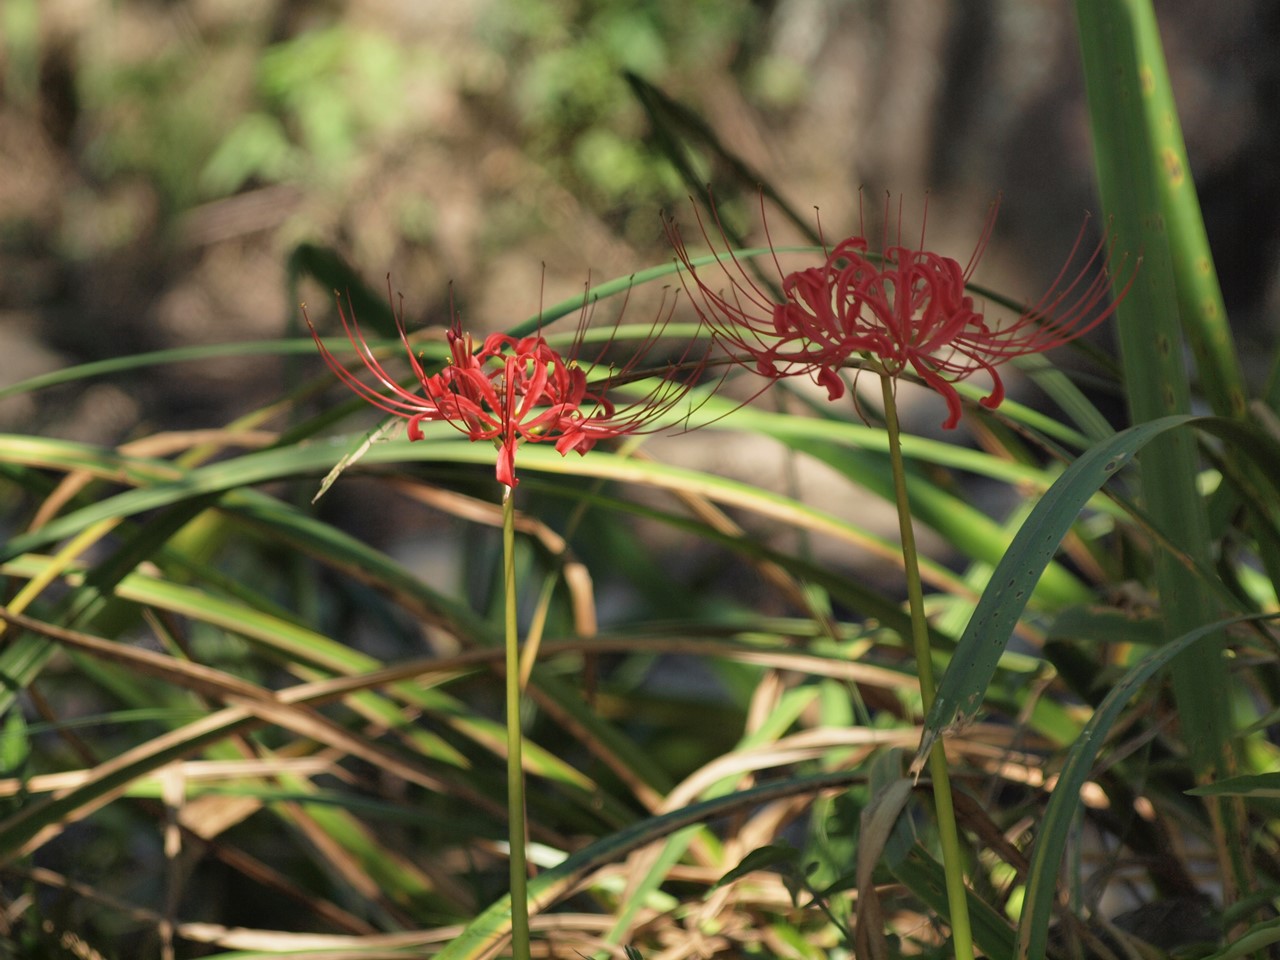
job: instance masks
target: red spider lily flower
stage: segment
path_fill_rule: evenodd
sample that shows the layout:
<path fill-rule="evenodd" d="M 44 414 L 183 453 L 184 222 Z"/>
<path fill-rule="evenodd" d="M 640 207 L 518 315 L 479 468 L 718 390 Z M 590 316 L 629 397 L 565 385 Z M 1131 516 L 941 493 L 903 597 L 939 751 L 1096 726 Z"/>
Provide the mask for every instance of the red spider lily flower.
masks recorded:
<path fill-rule="evenodd" d="M 590 362 L 580 361 L 589 309 L 584 305 L 577 336 L 567 357 L 554 349 L 540 334 L 518 338 L 499 333 L 488 336 L 478 351 L 456 317 L 446 335 L 451 358 L 441 371 L 429 374 L 410 345 L 401 309 L 394 311 L 398 333 L 421 391 L 409 390 L 385 370 L 366 340 L 353 314 L 344 309 L 339 295 L 337 308 L 344 332 L 376 384 L 370 384 L 340 362 L 324 344 L 302 305 L 303 316 L 327 365 L 347 387 L 375 407 L 408 421 L 407 434 L 411 441 L 423 440 L 422 422 L 447 422 L 471 439 L 492 441 L 498 450 L 496 479 L 511 490 L 519 484 L 515 472 L 515 452 L 521 443 L 551 442 L 563 456 L 572 450 L 584 455 L 600 441 L 663 428 L 657 421 L 676 408 L 692 386 L 705 363 L 692 340 L 681 356 L 667 363 L 648 394 L 622 404 L 608 395 L 615 386 L 654 375 L 639 365 L 657 343 L 674 307 L 665 308 L 640 344 L 621 365 L 607 366 L 603 360 L 614 340 L 611 335 Z M 608 374 L 598 382 L 589 382 L 587 371 L 608 366 Z"/>
<path fill-rule="evenodd" d="M 728 284 L 727 291 L 713 287 L 700 277 L 673 222 L 667 231 L 683 270 L 682 279 L 699 314 L 740 363 L 745 356 L 765 378 L 806 375 L 827 389 L 830 401 L 842 397 L 846 388 L 839 371 L 859 356 L 892 378 L 910 371 L 943 397 L 949 410 L 943 428 L 955 428 L 961 416 L 960 397 L 953 384 L 981 371 L 991 377 L 991 392 L 979 401 L 990 410 L 999 406 L 1006 392 L 997 367 L 1012 358 L 1050 350 L 1083 335 L 1111 315 L 1133 278 L 1114 299 L 1110 298 L 1110 245 L 1107 237 L 1085 253 L 1086 220 L 1067 260 L 1048 292 L 1019 316 L 1004 322 L 989 320 L 966 288 L 989 242 L 999 202 L 995 202 L 967 265 L 923 249 L 913 249 L 901 243 L 900 212 L 897 245 L 887 245 L 881 258 L 868 257 L 868 240 L 855 235 L 833 246 L 821 265 L 783 274 L 775 251 L 773 259 L 781 280 L 782 302 L 761 288 L 732 253 L 721 254 L 720 269 Z M 699 214 L 699 227 L 709 246 L 716 249 Z M 1084 260 L 1073 276 L 1071 265 Z"/>

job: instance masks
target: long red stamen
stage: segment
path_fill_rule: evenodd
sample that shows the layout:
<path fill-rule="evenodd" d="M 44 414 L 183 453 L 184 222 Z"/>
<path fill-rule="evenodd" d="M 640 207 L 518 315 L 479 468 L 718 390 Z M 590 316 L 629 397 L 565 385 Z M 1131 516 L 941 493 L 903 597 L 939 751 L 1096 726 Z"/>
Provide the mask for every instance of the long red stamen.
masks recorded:
<path fill-rule="evenodd" d="M 845 392 L 838 371 L 872 357 L 884 371 L 896 376 L 909 368 L 948 402 L 945 428 L 959 422 L 959 397 L 952 384 L 976 373 L 986 373 L 993 386 L 982 404 L 993 409 L 1004 397 L 1004 386 L 996 368 L 1014 357 L 1045 351 L 1080 337 L 1109 317 L 1134 280 L 1131 271 L 1123 287 L 1111 297 L 1112 243 L 1107 236 L 1082 259 L 1085 223 L 1065 264 L 1041 299 L 1008 324 L 990 324 L 966 288 L 991 240 L 1000 199 L 993 202 L 967 264 L 925 250 L 926 205 L 918 249 L 903 247 L 903 203 L 899 198 L 894 244 L 889 243 L 891 199 L 886 195 L 882 232 L 883 259 L 877 265 L 864 256 L 868 246 L 864 235 L 849 237 L 827 252 L 822 265 L 784 274 L 770 237 L 769 245 L 785 298 L 779 303 L 751 280 L 722 229 L 719 238 L 727 248 L 717 265 L 729 291 L 711 284 L 695 266 L 673 222 L 666 227 L 681 268 L 681 281 L 699 314 L 734 360 L 771 379 L 807 374 L 835 400 Z M 698 213 L 698 228 L 714 254 L 717 248 Z"/>

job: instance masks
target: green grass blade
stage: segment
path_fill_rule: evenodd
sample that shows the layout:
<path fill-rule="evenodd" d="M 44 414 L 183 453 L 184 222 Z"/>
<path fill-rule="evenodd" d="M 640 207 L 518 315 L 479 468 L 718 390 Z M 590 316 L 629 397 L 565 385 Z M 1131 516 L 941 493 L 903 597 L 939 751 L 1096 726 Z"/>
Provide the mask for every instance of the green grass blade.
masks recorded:
<path fill-rule="evenodd" d="M 624 75 L 635 97 L 648 116 L 660 151 L 678 172 L 690 194 L 706 199 L 707 178 L 699 172 L 698 167 L 705 167 L 707 158 L 695 155 L 695 149 L 700 148 L 719 165 L 731 171 L 737 187 L 749 191 L 757 191 L 776 205 L 788 219 L 817 245 L 820 239 L 813 223 L 789 205 L 761 173 L 722 143 L 711 125 L 686 105 L 670 98 L 658 88 L 633 72 L 627 71 Z"/>
<path fill-rule="evenodd" d="M 539 912 L 546 909 L 593 870 L 619 860 L 637 848 L 671 835 L 685 828 L 784 798 L 843 787 L 864 777 L 861 772 L 844 771 L 777 782 L 691 805 L 677 811 L 640 821 L 625 829 L 596 841 L 529 882 L 530 905 Z M 510 905 L 508 897 L 503 897 L 481 913 L 437 956 L 437 960 L 478 960 L 503 942 L 510 930 Z"/>
<path fill-rule="evenodd" d="M 1011 361 L 1014 366 L 1031 380 L 1052 399 L 1087 438 L 1083 446 L 1103 440 L 1112 435 L 1115 431 L 1106 418 L 1075 383 L 1043 354 L 1033 354 L 1016 358 Z M 1007 399 L 1001 406 L 1002 413 L 1010 404 Z"/>
<path fill-rule="evenodd" d="M 45 547 L 100 520 L 126 517 L 206 494 L 215 494 L 266 481 L 321 474 L 354 445 L 348 436 L 332 440 L 249 453 L 185 473 L 168 463 L 158 468 L 168 471 L 167 481 L 109 497 L 53 520 L 39 530 L 13 538 L 0 549 L 0 561 Z M 595 477 L 699 494 L 719 503 L 741 507 L 803 529 L 827 534 L 860 547 L 870 546 L 891 557 L 891 544 L 825 512 L 746 484 L 695 471 L 594 451 L 587 457 L 564 457 L 544 446 L 528 444 L 520 448 L 520 470 Z M 86 469 L 108 475 L 123 468 L 132 475 L 140 468 L 138 462 L 85 445 L 0 434 L 0 455 L 14 461 L 66 470 Z M 478 464 L 492 468 L 494 452 L 487 445 L 470 443 L 447 427 L 433 432 L 428 443 L 390 442 L 373 445 L 361 460 L 363 466 L 392 463 L 432 462 Z M 925 576 L 935 583 L 954 583 L 957 579 L 938 564 L 921 564 Z"/>
<path fill-rule="evenodd" d="M 651 896 L 666 880 L 670 869 L 678 863 L 699 833 L 697 829 L 687 828 L 669 836 L 660 851 L 652 860 L 643 876 L 632 880 L 628 887 L 628 901 L 617 910 L 614 923 L 605 936 L 606 943 L 618 943 L 632 926 L 635 917 Z M 802 688 L 787 693 L 762 726 L 742 738 L 735 749 L 746 750 L 773 742 L 784 734 L 798 716 L 817 697 L 817 690 Z M 738 773 L 721 779 L 700 795 L 706 800 L 730 792 L 740 778 Z"/>
<path fill-rule="evenodd" d="M 1261 797 L 1271 799 L 1280 799 L 1280 772 L 1238 776 L 1187 791 L 1190 795 L 1207 796 L 1230 796 Z"/>
<path fill-rule="evenodd" d="M 1176 427 L 1192 424 L 1232 443 L 1235 449 L 1249 456 L 1261 474 L 1280 479 L 1280 446 L 1263 432 L 1233 419 L 1171 416 L 1129 428 L 1082 455 L 1037 503 L 996 568 L 952 656 L 951 662 L 939 685 L 935 706 L 926 718 L 918 764 L 942 729 L 955 720 L 963 722 L 975 716 L 1013 629 L 1022 614 L 1037 578 L 1085 503 L 1125 463 L 1146 446 Z M 1201 583 L 1209 568 L 1202 566 L 1187 571 Z M 1210 697 L 1213 692 L 1207 687 L 1202 694 Z M 1269 495 L 1277 495 L 1274 481 Z M 1225 602 L 1231 598 L 1217 594 Z"/>
<path fill-rule="evenodd" d="M 1280 918 L 1256 924 L 1223 950 L 1209 955 L 1203 960 L 1236 960 L 1247 955 L 1260 956 L 1268 956 L 1266 948 L 1273 944 L 1280 942 Z"/>
<path fill-rule="evenodd" d="M 918 768 L 941 731 L 958 717 L 961 722 L 976 715 L 1003 651 L 1043 569 L 1049 563 L 1083 506 L 1126 462 L 1157 437 L 1194 419 L 1188 416 L 1172 416 L 1127 429 L 1086 452 L 1072 464 L 1037 503 L 993 573 L 939 685 L 934 705 L 926 718 L 922 741 L 912 768 Z"/>
<path fill-rule="evenodd" d="M 945 887 L 943 867 L 918 844 L 901 861 L 891 865 L 890 870 L 899 880 L 943 918 L 949 918 L 949 907 Z M 990 960 L 1013 960 L 1014 935 L 1008 923 L 992 906 L 971 891 L 966 891 L 975 941 Z"/>
<path fill-rule="evenodd" d="M 893 494 L 889 472 L 886 435 L 883 429 L 837 420 L 798 417 L 745 407 L 734 414 L 734 428 L 768 435 L 798 451 L 809 454 L 891 503 Z M 992 519 L 913 471 L 907 479 L 915 519 L 941 534 L 957 551 L 974 559 L 995 564 L 1009 545 L 1005 530 Z M 921 437 L 903 436 L 903 453 L 909 461 L 942 466 L 1019 485 L 1047 489 L 1056 477 L 1056 472 L 994 457 L 983 452 Z M 1037 587 L 1038 599 L 1051 606 L 1080 601 L 1087 593 L 1079 580 L 1057 564 L 1052 564 Z M 703 407 L 710 416 L 731 408 L 730 401 L 714 398 Z"/>
<path fill-rule="evenodd" d="M 238 341 L 230 343 L 178 348 L 134 354 L 69 366 L 28 378 L 0 389 L 0 399 L 88 379 L 131 373 L 149 367 L 185 363 L 198 363 L 225 357 L 313 355 L 317 352 L 314 342 L 309 338 L 302 338 L 253 341 Z"/>
<path fill-rule="evenodd" d="M 1140 423 L 1190 411 L 1190 393 L 1184 364 L 1175 285 L 1157 178 L 1159 156 L 1149 137 L 1143 103 L 1144 60 L 1137 38 L 1152 18 L 1148 0 L 1076 0 L 1100 194 L 1120 251 L 1143 256 L 1139 272 L 1116 313 L 1131 418 Z M 1207 515 L 1196 485 L 1197 462 L 1193 438 L 1187 431 L 1168 432 L 1142 451 L 1142 489 L 1145 508 L 1158 528 L 1171 534 L 1173 545 L 1205 570 L 1212 565 Z M 1196 773 L 1230 766 L 1230 681 L 1219 643 L 1201 643 L 1173 666 L 1175 694 Z M 1220 611 L 1202 578 L 1165 548 L 1156 555 L 1156 583 L 1168 635 L 1217 619 Z"/>
<path fill-rule="evenodd" d="M 1110 691 L 1096 710 L 1067 755 L 1066 761 L 1039 826 L 1032 857 L 1018 933 L 1018 960 L 1040 960 L 1044 957 L 1057 880 L 1072 822 L 1079 808 L 1079 792 L 1091 773 L 1094 761 L 1111 727 L 1123 709 L 1153 674 L 1197 643 L 1234 624 L 1277 616 L 1271 615 L 1232 618 L 1202 626 L 1166 643 L 1139 661 Z"/>
<path fill-rule="evenodd" d="M 1155 174 L 1168 234 L 1177 299 L 1183 327 L 1196 358 L 1201 385 L 1214 412 L 1225 417 L 1243 418 L 1246 413 L 1245 387 L 1189 163 L 1153 6 L 1150 0 L 1129 3 L 1136 46 L 1140 102 L 1155 163 Z"/>
<path fill-rule="evenodd" d="M 219 628 L 250 641 L 254 647 L 286 664 L 310 667 L 331 675 L 351 677 L 378 672 L 384 665 L 372 657 L 303 626 L 213 595 L 197 588 L 134 573 L 120 580 L 117 591 L 122 599 L 174 613 Z M 420 682 L 391 686 L 393 697 L 445 722 L 479 744 L 489 747 L 502 741 L 502 725 L 481 716 L 473 715 L 455 698 Z M 594 786 L 573 767 L 531 742 L 526 759 L 530 772 L 571 788 L 587 789 Z M 356 693 L 351 700 L 367 714 L 394 729 L 404 723 L 399 711 L 376 696 Z M 412 739 L 422 756 L 459 766 L 460 756 L 437 737 L 420 731 Z M 42 570 L 41 560 L 29 558 L 5 566 L 7 571 L 29 575 Z M 328 527 L 330 543 L 345 536 Z M 361 556 L 377 553 L 364 547 Z"/>
<path fill-rule="evenodd" d="M 578 491 L 567 491 L 561 486 L 533 475 L 521 485 L 553 495 L 572 498 L 578 502 L 588 502 L 605 508 L 655 520 L 733 550 L 748 560 L 774 564 L 788 572 L 799 582 L 820 587 L 851 610 L 857 610 L 899 634 L 910 626 L 907 614 L 895 600 L 883 596 L 858 578 L 845 576 L 829 568 L 762 545 L 753 538 L 731 535 L 684 516 L 651 508 L 629 500 Z M 933 640 L 936 649 L 946 649 L 953 644 L 935 630 Z"/>

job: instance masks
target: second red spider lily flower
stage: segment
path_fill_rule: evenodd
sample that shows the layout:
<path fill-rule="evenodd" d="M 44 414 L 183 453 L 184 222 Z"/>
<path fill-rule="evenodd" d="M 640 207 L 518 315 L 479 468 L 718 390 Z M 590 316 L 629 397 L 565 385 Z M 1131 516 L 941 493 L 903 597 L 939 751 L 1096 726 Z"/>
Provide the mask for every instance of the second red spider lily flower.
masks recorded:
<path fill-rule="evenodd" d="M 397 330 L 419 390 L 409 389 L 388 373 L 366 340 L 355 317 L 338 296 L 338 312 L 344 331 L 374 383 L 367 382 L 337 359 L 325 345 L 303 307 L 303 315 L 325 361 L 342 382 L 375 407 L 406 420 L 409 440 L 424 440 L 423 422 L 446 422 L 474 440 L 491 441 L 498 450 L 496 478 L 510 490 L 516 486 L 515 456 L 520 444 L 551 442 L 563 456 L 572 450 L 584 455 L 602 440 L 660 429 L 672 422 L 670 415 L 687 395 L 705 364 L 708 344 L 692 340 L 657 372 L 642 366 L 662 336 L 672 312 L 668 305 L 623 362 L 609 366 L 604 361 L 614 343 L 611 336 L 588 361 L 583 357 L 589 307 L 584 307 L 577 335 L 566 355 L 556 351 L 541 334 L 517 338 L 499 332 L 486 337 L 478 351 L 455 317 L 446 335 L 451 358 L 439 372 L 429 373 L 410 344 L 401 309 L 394 311 Z M 614 387 L 651 376 L 654 381 L 647 394 L 625 401 L 612 397 Z M 607 371 L 597 380 L 588 379 L 599 370 Z"/>
<path fill-rule="evenodd" d="M 901 212 L 897 241 L 874 258 L 864 235 L 852 236 L 834 245 L 819 265 L 784 274 L 774 253 L 781 284 L 781 299 L 765 291 L 730 252 L 721 254 L 719 271 L 728 287 L 706 281 L 695 267 L 677 229 L 670 223 L 667 230 L 684 271 L 681 276 L 700 316 L 739 360 L 747 359 L 767 378 L 806 374 L 827 390 L 829 399 L 838 399 L 847 389 L 839 371 L 860 357 L 892 379 L 910 371 L 945 399 L 949 413 L 942 427 L 955 428 L 961 416 L 960 398 L 954 384 L 982 371 L 991 379 L 991 392 L 979 402 L 993 410 L 1004 399 L 1004 385 L 997 367 L 1012 358 L 1050 350 L 1083 335 L 1107 318 L 1132 281 L 1132 274 L 1115 300 L 1110 296 L 1110 245 L 1106 237 L 1090 249 L 1085 244 L 1087 225 L 1082 227 L 1066 263 L 1046 294 L 1016 317 L 993 321 L 966 289 L 991 237 L 999 202 L 994 204 L 967 265 L 922 248 L 912 248 L 901 244 Z M 715 244 L 699 214 L 700 232 L 714 251 Z"/>

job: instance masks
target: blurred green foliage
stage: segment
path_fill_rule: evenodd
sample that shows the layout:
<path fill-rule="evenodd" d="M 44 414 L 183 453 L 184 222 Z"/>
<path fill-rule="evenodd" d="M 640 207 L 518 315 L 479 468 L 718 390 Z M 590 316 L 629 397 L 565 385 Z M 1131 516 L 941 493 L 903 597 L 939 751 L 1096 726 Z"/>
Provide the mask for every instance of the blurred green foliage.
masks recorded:
<path fill-rule="evenodd" d="M 688 78 L 709 61 L 731 62 L 741 41 L 760 21 L 754 5 L 738 0 L 730 2 L 669 0 L 645 4 L 622 0 L 523 0 L 491 8 L 481 24 L 481 35 L 512 67 L 509 82 L 529 151 L 552 169 L 559 180 L 582 190 L 601 207 L 640 206 L 661 201 L 680 191 L 679 181 L 667 163 L 647 148 L 644 116 L 631 95 L 623 73 L 630 71 L 652 80 Z"/>
<path fill-rule="evenodd" d="M 5 91 L 16 100 L 25 104 L 30 102 L 34 96 L 38 82 L 38 45 L 39 9 L 35 0 L 7 0 L 0 8 L 0 49 L 3 53 L 4 70 L 3 81 Z"/>
<path fill-rule="evenodd" d="M 503 930 L 505 757 L 490 653 L 499 620 L 491 450 L 438 423 L 425 444 L 376 442 L 318 505 L 310 499 L 332 463 L 364 445 L 372 412 L 342 389 L 250 365 L 256 357 L 313 355 L 309 337 L 258 342 L 264 324 L 228 333 L 227 304 L 238 297 L 259 313 L 272 282 L 292 315 L 303 285 L 336 290 L 379 340 L 398 336 L 380 281 L 385 256 L 454 270 L 468 244 L 537 275 L 532 239 L 597 253 L 577 228 L 597 216 L 623 240 L 658 239 L 656 206 L 715 177 L 721 219 L 755 222 L 760 176 L 736 151 L 758 121 L 782 141 L 788 107 L 813 81 L 773 29 L 793 7 L 740 0 L 483 0 L 457 5 L 355 2 L 231 4 L 119 0 L 82 24 L 69 64 L 80 98 L 65 205 L 30 203 L 20 229 L 68 231 L 58 255 L 84 258 L 56 280 L 105 301 L 122 277 L 167 296 L 167 313 L 144 298 L 38 315 L 105 331 L 115 357 L 0 388 L 0 400 L 62 388 L 46 405 L 85 421 L 100 377 L 136 399 L 143 422 L 71 439 L 23 419 L 0 434 L 6 606 L 36 623 L 0 627 L 0 957 L 294 955 L 317 932 L 345 956 L 405 955 Z M 546 446 L 523 449 L 518 557 L 525 612 L 547 626 L 525 716 L 539 883 L 564 882 L 541 938 L 552 956 L 589 956 L 608 943 L 632 960 L 695 947 L 706 957 L 850 957 L 854 922 L 883 933 L 883 956 L 944 955 L 934 817 L 903 774 L 922 699 L 900 639 L 906 625 L 892 547 L 874 530 L 891 482 L 873 407 L 816 405 L 806 416 L 711 395 L 699 411 L 752 467 L 748 479 L 606 449 L 564 460 Z M 938 656 L 968 686 L 953 699 L 982 706 L 992 721 L 947 730 L 973 852 L 968 873 L 986 955 L 1013 958 L 1013 918 L 1040 937 L 1064 905 L 1083 924 L 1105 915 L 1093 892 L 1066 906 L 1051 896 L 1065 862 L 1071 886 L 1165 898 L 1216 882 L 1199 849 L 1245 850 L 1261 893 L 1231 909 L 1267 937 L 1273 920 L 1247 912 L 1280 889 L 1270 797 L 1241 796 L 1247 819 L 1228 830 L 1188 799 L 1187 735 L 1146 651 L 1164 635 L 1150 557 L 1167 538 L 1133 507 L 1135 469 L 1087 491 L 1069 462 L 1116 465 L 1107 418 L 1059 372 L 1036 374 L 1065 409 L 1059 420 L 1016 405 L 973 409 L 981 450 L 915 437 L 906 445 L 917 520 L 932 532 L 928 568 Z M 1262 425 L 1216 426 L 1186 479 L 1216 494 L 1215 564 L 1195 568 L 1233 615 L 1275 609 L 1280 530 L 1274 519 L 1275 442 Z M 299 185 L 325 236 L 266 236 L 260 222 L 172 249 L 230 279 L 236 298 L 156 276 L 152 258 L 92 258 L 151 237 L 151 217 L 274 183 Z M 1250 785 L 1276 768 L 1280 667 L 1273 633 L 1232 634 L 1231 683 L 1204 688 L 1239 712 L 1229 736 Z M 47 65 L 34 0 L 0 4 L 5 95 L 40 102 Z M 140 384 L 159 367 L 183 404 L 210 387 L 196 376 L 230 359 L 236 394 L 225 410 L 187 414 L 181 434 Z M 190 331 L 207 299 L 210 335 L 243 342 L 128 356 L 118 317 Z M 767 468 L 785 456 L 830 475 L 813 501 L 771 486 Z M 885 923 L 859 915 L 858 856 L 885 841 L 865 881 L 883 901 Z M 647 248 L 605 286 L 628 297 Z M 48 556 L 68 536 L 84 536 L 81 561 Z M 492 261 L 477 255 L 461 288 L 487 282 Z M 873 818 L 886 793 L 907 803 L 897 820 Z M 427 335 L 412 346 L 434 365 L 446 344 Z M 1003 616 L 965 632 L 975 602 Z M 54 586 L 33 600 L 16 590 L 48 574 Z M 648 868 L 632 853 L 660 840 L 665 850 Z M 1078 810 L 1081 779 L 1106 801 Z M 390 680 L 383 667 L 437 655 Z M 173 853 L 167 835 L 175 817 L 189 830 Z M 245 266 L 283 261 L 254 284 Z M 645 334 L 611 330 L 611 350 Z M 1067 554 L 1037 579 L 1064 534 Z M 977 649 L 996 651 L 976 680 Z M 1050 507 L 1063 525 L 1043 537 Z"/>
<path fill-rule="evenodd" d="M 392 127 L 404 114 L 399 105 L 408 54 L 388 36 L 333 25 L 268 47 L 257 62 L 254 106 L 235 123 L 200 173 L 201 192 L 213 196 L 231 194 L 251 180 L 280 182 L 304 176 L 322 181 L 339 179 L 357 157 L 364 137 Z"/>
<path fill-rule="evenodd" d="M 90 59 L 80 73 L 83 100 L 98 119 L 90 160 L 102 176 L 134 172 L 152 179 L 172 209 L 235 193 L 249 184 L 314 179 L 322 185 L 338 183 L 373 135 L 390 127 L 405 114 L 400 108 L 408 53 L 391 36 L 334 23 L 272 44 L 263 43 L 261 30 L 234 31 L 185 43 L 176 40 L 149 57 L 101 55 Z"/>
<path fill-rule="evenodd" d="M 196 173 L 234 118 L 228 87 L 233 81 L 226 64 L 202 64 L 200 68 L 178 50 L 170 50 L 144 62 L 128 63 L 103 62 L 86 65 L 79 78 L 83 103 L 100 118 L 87 152 L 90 166 L 104 179 L 123 174 L 141 174 L 155 182 L 164 198 L 179 209 L 196 200 Z"/>
<path fill-rule="evenodd" d="M 648 148 L 646 120 L 623 78 L 626 71 L 679 88 L 693 86 L 711 63 L 748 77 L 747 88 L 765 103 L 784 102 L 798 90 L 796 69 L 775 58 L 745 54 L 763 21 L 758 8 L 745 0 L 659 0 L 520 0 L 478 5 L 473 20 L 444 26 L 437 34 L 403 35 L 396 21 L 380 27 L 347 14 L 311 15 L 295 33 L 277 37 L 272 22 L 282 5 L 266 5 L 239 25 L 183 29 L 179 13 L 172 14 L 175 27 L 152 31 L 143 54 L 113 28 L 92 28 L 76 83 L 91 118 L 88 162 L 100 177 L 140 175 L 155 183 L 169 212 L 230 195 L 254 184 L 299 182 L 330 189 L 343 186 L 371 152 L 446 136 L 419 107 L 424 86 L 444 98 L 462 98 L 488 129 L 508 135 L 527 158 L 592 207 L 609 217 L 669 199 L 684 191 L 666 161 Z M 19 3 L 7 18 L 21 20 Z"/>

